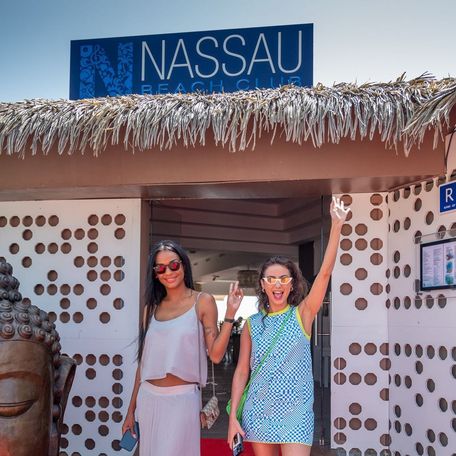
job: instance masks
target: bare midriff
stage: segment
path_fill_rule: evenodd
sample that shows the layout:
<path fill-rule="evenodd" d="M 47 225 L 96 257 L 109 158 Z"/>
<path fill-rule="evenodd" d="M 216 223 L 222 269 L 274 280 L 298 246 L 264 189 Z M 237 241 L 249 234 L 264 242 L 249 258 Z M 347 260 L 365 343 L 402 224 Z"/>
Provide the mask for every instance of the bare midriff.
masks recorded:
<path fill-rule="evenodd" d="M 162 387 L 168 387 L 181 385 L 194 384 L 198 384 L 195 382 L 189 382 L 182 379 L 172 374 L 168 373 L 165 378 L 159 379 L 148 379 L 147 382 L 148 382 L 155 386 Z"/>

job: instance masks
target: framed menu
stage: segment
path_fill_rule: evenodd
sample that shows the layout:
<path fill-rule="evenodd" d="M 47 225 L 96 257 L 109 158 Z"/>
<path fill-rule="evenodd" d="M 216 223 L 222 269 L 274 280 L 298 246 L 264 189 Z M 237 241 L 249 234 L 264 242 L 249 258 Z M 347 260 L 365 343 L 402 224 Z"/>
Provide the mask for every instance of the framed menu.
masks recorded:
<path fill-rule="evenodd" d="M 447 239 L 428 243 L 420 244 L 420 286 L 421 290 L 431 290 L 456 288 L 456 273 L 455 268 L 456 246 L 456 239 Z"/>

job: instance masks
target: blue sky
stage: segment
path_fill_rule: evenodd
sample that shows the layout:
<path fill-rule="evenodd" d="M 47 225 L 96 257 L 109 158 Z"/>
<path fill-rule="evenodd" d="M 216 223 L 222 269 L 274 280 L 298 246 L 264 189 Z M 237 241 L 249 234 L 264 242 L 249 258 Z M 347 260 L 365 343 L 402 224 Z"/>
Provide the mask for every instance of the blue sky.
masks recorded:
<path fill-rule="evenodd" d="M 456 62 L 453 57 L 456 34 L 454 23 L 456 4 L 455 0 L 436 0 L 431 4 L 423 0 L 317 0 L 247 0 L 214 1 L 202 0 L 170 0 L 163 2 L 140 0 L 121 1 L 117 0 L 80 0 L 76 2 L 51 0 L 42 0 L 38 2 L 19 0 L 2 0 L 2 25 L 0 29 L 0 101 L 12 101 L 31 98 L 69 98 L 70 40 L 81 39 L 196 31 L 303 23 L 314 23 L 314 81 L 329 85 L 338 82 L 390 81 L 406 71 L 411 78 L 427 71 L 439 77 L 456 76 Z"/>

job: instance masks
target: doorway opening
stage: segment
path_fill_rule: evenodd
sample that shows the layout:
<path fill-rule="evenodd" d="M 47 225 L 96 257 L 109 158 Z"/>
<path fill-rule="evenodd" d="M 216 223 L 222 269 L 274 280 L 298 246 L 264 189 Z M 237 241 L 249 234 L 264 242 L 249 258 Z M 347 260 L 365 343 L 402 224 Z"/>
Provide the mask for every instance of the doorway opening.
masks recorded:
<path fill-rule="evenodd" d="M 214 366 L 216 388 L 221 414 L 212 429 L 202 431 L 205 438 L 226 438 L 228 420 L 225 411 L 226 403 L 230 397 L 231 383 L 239 351 L 239 333 L 246 318 L 256 312 L 256 285 L 261 264 L 272 255 L 282 255 L 288 257 L 299 266 L 306 280 L 311 283 L 319 269 L 325 249 L 330 226 L 329 207 L 331 196 L 317 196 L 300 198 L 234 199 L 176 199 L 154 200 L 150 202 L 151 212 L 150 237 L 152 243 L 162 239 L 172 239 L 177 241 L 188 251 L 191 262 L 194 280 L 197 288 L 213 295 L 217 302 L 219 321 L 223 320 L 226 307 L 226 298 L 230 283 L 238 280 L 244 291 L 245 297 L 236 317 L 243 317 L 239 325 L 235 325 L 226 356 L 219 365 Z M 313 327 L 311 337 L 315 394 L 315 421 L 314 444 L 329 448 L 330 436 L 330 363 L 331 295 L 329 290 Z M 208 371 L 208 385 L 203 392 L 203 402 L 212 395 L 211 375 L 212 367 L 209 362 Z"/>

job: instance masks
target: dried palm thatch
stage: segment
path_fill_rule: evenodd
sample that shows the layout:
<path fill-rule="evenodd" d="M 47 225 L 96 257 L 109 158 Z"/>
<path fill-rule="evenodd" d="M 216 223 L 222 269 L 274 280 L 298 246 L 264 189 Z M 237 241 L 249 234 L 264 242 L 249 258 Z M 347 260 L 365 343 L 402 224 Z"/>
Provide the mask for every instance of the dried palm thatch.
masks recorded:
<path fill-rule="evenodd" d="M 257 140 L 264 132 L 271 133 L 271 143 L 278 134 L 290 141 L 300 144 L 310 139 L 316 148 L 327 142 L 337 143 L 344 138 L 372 138 L 377 132 L 387 147 L 397 147 L 401 142 L 407 155 L 413 144 L 421 144 L 426 128 L 432 127 L 442 134 L 444 122 L 448 123 L 451 109 L 456 101 L 456 79 L 436 80 L 427 74 L 407 82 L 403 76 L 394 82 L 374 84 L 338 84 L 328 88 L 319 84 L 312 88 L 285 86 L 281 88 L 206 95 L 201 93 L 157 95 L 137 95 L 68 101 L 31 100 L 14 103 L 0 103 L 0 153 L 25 155 L 28 149 L 35 155 L 39 149 L 46 155 L 56 144 L 59 154 L 90 150 L 97 156 L 109 145 L 123 144 L 129 150 L 144 150 L 157 147 L 161 149 L 171 148 L 180 141 L 187 147 L 205 144 L 206 139 L 211 133 L 216 145 L 227 146 L 232 151 L 254 148 Z"/>

